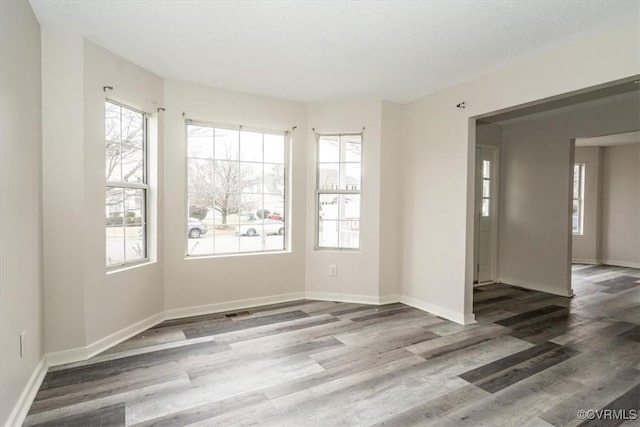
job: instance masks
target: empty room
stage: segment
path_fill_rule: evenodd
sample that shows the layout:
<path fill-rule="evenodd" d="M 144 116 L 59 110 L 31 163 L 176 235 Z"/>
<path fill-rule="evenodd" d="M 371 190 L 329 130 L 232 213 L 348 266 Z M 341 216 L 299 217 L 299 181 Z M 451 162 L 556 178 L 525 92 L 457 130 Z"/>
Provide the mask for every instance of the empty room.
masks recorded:
<path fill-rule="evenodd" d="M 640 396 L 640 1 L 568 0 L 391 1 L 73 0 L 0 0 L 0 426 L 22 426 L 630 426 L 639 424 Z"/>

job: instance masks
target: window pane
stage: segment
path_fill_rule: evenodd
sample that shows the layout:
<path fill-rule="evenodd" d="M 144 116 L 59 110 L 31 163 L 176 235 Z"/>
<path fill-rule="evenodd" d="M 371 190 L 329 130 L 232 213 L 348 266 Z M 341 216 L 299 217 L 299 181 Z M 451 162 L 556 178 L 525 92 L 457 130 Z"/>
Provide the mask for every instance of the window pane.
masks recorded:
<path fill-rule="evenodd" d="M 263 199 L 264 201 L 264 208 L 267 212 L 267 218 L 276 221 L 284 221 L 284 205 L 285 201 L 283 196 L 265 194 Z"/>
<path fill-rule="evenodd" d="M 197 158 L 212 159 L 213 157 L 214 142 L 213 133 L 213 128 L 200 126 L 188 125 L 187 127 L 188 137 L 187 141 L 188 149 L 188 157 Z"/>
<path fill-rule="evenodd" d="M 240 170 L 239 190 L 243 193 L 263 193 L 263 163 L 247 163 L 241 162 L 239 166 Z"/>
<path fill-rule="evenodd" d="M 339 138 L 338 136 L 320 136 L 318 144 L 318 161 L 321 163 L 327 162 L 331 162 L 331 163 L 340 161 Z"/>
<path fill-rule="evenodd" d="M 210 231 L 196 238 L 192 236 L 187 239 L 187 253 L 191 255 L 236 253 L 283 249 L 285 228 L 285 164 L 285 135 L 268 135 L 257 132 L 210 128 L 213 136 L 213 160 L 188 159 L 190 216 L 207 215 L 203 221 Z M 201 136 L 188 131 L 188 139 L 196 138 L 194 146 L 188 142 L 188 147 L 206 146 L 205 142 L 197 141 Z M 194 149 L 190 153 L 203 152 L 204 148 Z M 262 163 L 267 149 L 266 159 L 271 163 Z"/>
<path fill-rule="evenodd" d="M 214 154 L 216 159 L 229 160 L 238 160 L 239 152 L 239 131 L 234 130 L 222 129 L 216 128 L 214 136 Z"/>
<path fill-rule="evenodd" d="M 209 188 L 213 189 L 215 193 L 226 194 L 230 196 L 239 194 L 241 189 L 240 166 L 237 161 L 228 161 L 216 160 L 214 163 L 214 178 L 212 183 Z"/>
<path fill-rule="evenodd" d="M 125 201 L 124 205 L 125 211 L 124 221 L 125 245 L 125 262 L 137 261 L 146 257 L 146 250 L 144 242 L 144 225 L 143 214 L 145 206 L 145 197 L 144 190 L 140 189 L 125 189 Z"/>
<path fill-rule="evenodd" d="M 188 173 L 188 189 L 189 193 L 211 193 L 213 184 L 213 172 L 214 162 L 210 160 L 196 159 L 188 159 L 187 163 Z"/>
<path fill-rule="evenodd" d="M 122 136 L 122 143 L 142 150 L 143 143 L 144 125 L 144 116 L 142 113 L 128 109 L 129 108 L 121 108 L 122 114 L 121 126 Z"/>
<path fill-rule="evenodd" d="M 203 255 L 210 255 L 214 253 L 214 241 L 213 236 L 214 232 L 212 229 L 209 233 L 198 238 L 188 238 L 187 247 L 187 254 L 192 256 Z M 187 229 L 187 234 L 189 231 Z"/>
<path fill-rule="evenodd" d="M 235 230 L 220 230 L 216 229 L 214 238 L 215 250 L 215 254 L 236 253 L 240 252 L 240 237 L 236 234 Z"/>
<path fill-rule="evenodd" d="M 341 165 L 342 175 L 340 179 L 340 189 L 347 190 L 359 190 L 361 181 L 361 163 L 346 163 Z"/>
<path fill-rule="evenodd" d="M 319 217 L 322 219 L 331 220 L 335 220 L 339 219 L 339 210 L 338 205 L 339 199 L 339 195 L 335 194 L 319 194 Z"/>
<path fill-rule="evenodd" d="M 338 180 L 340 167 L 340 163 L 325 163 L 319 165 L 318 188 L 321 190 L 334 190 L 338 189 Z"/>
<path fill-rule="evenodd" d="M 126 145 L 122 145 L 122 182 L 142 183 L 144 180 L 144 154 L 142 149 Z"/>
<path fill-rule="evenodd" d="M 265 163 L 273 163 L 284 164 L 285 160 L 285 135 L 264 134 L 264 159 Z"/>
<path fill-rule="evenodd" d="M 123 222 L 124 204 L 124 190 L 120 188 L 106 188 L 106 195 L 106 262 L 107 266 L 120 264 L 124 262 L 124 247 L 125 243 L 124 238 Z"/>
<path fill-rule="evenodd" d="M 490 214 L 490 200 L 488 199 L 482 199 L 482 216 L 484 217 L 488 217 Z"/>
<path fill-rule="evenodd" d="M 240 197 L 240 206 L 239 225 L 253 224 L 259 220 L 267 217 L 271 212 L 264 212 L 263 201 L 263 194 L 242 194 Z"/>
<path fill-rule="evenodd" d="M 340 195 L 339 201 L 340 205 L 340 220 L 360 220 L 360 194 L 350 194 L 348 195 Z"/>
<path fill-rule="evenodd" d="M 344 150 L 344 162 L 361 162 L 361 149 L 360 136 L 343 136 Z M 348 142 L 352 140 L 354 142 Z"/>
<path fill-rule="evenodd" d="M 486 179 L 483 179 L 482 184 L 482 197 L 490 197 L 490 180 Z"/>
<path fill-rule="evenodd" d="M 318 247 L 338 247 L 338 221 L 332 220 L 325 220 L 321 218 L 319 220 L 319 230 Z"/>
<path fill-rule="evenodd" d="M 486 160 L 483 160 L 482 165 L 482 177 L 485 178 L 491 178 L 490 171 L 490 161 Z"/>
<path fill-rule="evenodd" d="M 284 196 L 285 190 L 285 169 L 284 165 L 279 165 L 265 164 L 264 168 L 264 189 L 265 193 L 275 194 L 277 195 Z"/>
<path fill-rule="evenodd" d="M 263 136 L 261 133 L 247 132 L 240 132 L 240 161 L 263 162 Z"/>
<path fill-rule="evenodd" d="M 359 248 L 359 221 L 353 220 L 349 220 L 347 221 L 340 221 L 339 224 L 340 229 L 339 242 L 341 248 Z"/>
<path fill-rule="evenodd" d="M 105 157 L 105 176 L 107 182 L 122 182 L 122 177 L 121 150 L 122 146 L 119 142 L 110 141 L 106 140 Z"/>

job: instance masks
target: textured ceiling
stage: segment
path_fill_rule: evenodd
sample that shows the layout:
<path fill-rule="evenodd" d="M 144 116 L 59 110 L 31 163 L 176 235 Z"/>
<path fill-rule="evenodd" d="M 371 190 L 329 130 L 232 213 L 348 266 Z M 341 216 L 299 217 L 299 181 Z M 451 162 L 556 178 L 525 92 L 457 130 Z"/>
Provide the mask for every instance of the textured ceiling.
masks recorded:
<path fill-rule="evenodd" d="M 247 1 L 133 0 L 29 0 L 42 27 L 72 30 L 159 75 L 221 88 L 305 102 L 362 98 L 379 98 L 399 102 L 405 102 L 456 84 L 559 43 L 624 22 L 640 23 L 640 2 L 634 1 L 353 1 Z"/>

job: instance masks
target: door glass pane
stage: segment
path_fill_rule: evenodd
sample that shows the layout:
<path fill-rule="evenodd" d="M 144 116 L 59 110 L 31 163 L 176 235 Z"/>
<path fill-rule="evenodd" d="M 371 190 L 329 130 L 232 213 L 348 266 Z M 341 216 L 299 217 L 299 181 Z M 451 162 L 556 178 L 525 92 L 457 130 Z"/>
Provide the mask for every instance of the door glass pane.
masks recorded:
<path fill-rule="evenodd" d="M 483 160 L 482 165 L 482 177 L 485 178 L 490 178 L 490 161 L 486 160 Z"/>
<path fill-rule="evenodd" d="M 482 186 L 482 197 L 490 197 L 490 180 L 486 179 L 483 179 Z"/>
<path fill-rule="evenodd" d="M 580 231 L 580 201 L 578 200 L 573 200 L 572 217 L 572 229 L 573 233 L 579 233 Z"/>
<path fill-rule="evenodd" d="M 482 199 L 482 216 L 484 217 L 488 217 L 490 214 L 490 200 L 485 198 L 486 199 Z"/>

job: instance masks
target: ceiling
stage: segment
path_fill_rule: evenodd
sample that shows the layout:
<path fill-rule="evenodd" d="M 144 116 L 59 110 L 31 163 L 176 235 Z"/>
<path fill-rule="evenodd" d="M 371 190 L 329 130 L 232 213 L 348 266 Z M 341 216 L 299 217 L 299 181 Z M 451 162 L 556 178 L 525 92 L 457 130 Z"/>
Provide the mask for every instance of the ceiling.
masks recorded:
<path fill-rule="evenodd" d="M 538 1 L 292 1 L 92 0 L 29 0 L 42 27 L 72 31 L 161 76 L 232 90 L 304 102 L 315 102 L 367 98 L 406 102 L 475 77 L 509 63 L 590 32 L 596 32 L 625 21 L 638 23 L 640 19 L 640 1 Z"/>
<path fill-rule="evenodd" d="M 609 146 L 633 144 L 640 144 L 640 131 L 635 131 L 629 132 L 608 135 L 588 138 L 576 138 L 575 143 L 576 147 L 605 146 Z"/>
<path fill-rule="evenodd" d="M 561 95 L 552 99 L 537 101 L 529 105 L 510 108 L 506 111 L 494 114 L 478 119 L 477 124 L 483 124 L 491 123 L 501 125 L 507 125 L 557 114 L 583 108 L 590 108 L 597 104 L 608 104 L 619 101 L 636 100 L 636 108 L 640 107 L 640 75 L 615 84 L 607 84 L 602 87 L 590 89 L 576 93 Z"/>

